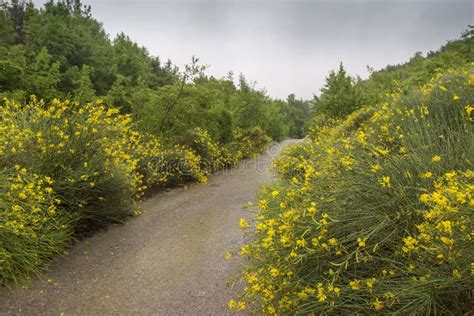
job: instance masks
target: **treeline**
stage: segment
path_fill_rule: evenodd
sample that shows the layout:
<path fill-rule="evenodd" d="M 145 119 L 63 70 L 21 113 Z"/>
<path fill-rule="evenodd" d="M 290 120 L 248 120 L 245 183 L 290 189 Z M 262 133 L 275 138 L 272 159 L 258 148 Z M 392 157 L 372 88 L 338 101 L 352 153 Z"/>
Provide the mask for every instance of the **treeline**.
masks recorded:
<path fill-rule="evenodd" d="M 322 114 L 341 118 L 364 106 L 380 103 L 395 94 L 406 94 L 411 92 L 414 87 L 419 87 L 427 82 L 437 74 L 452 68 L 474 61 L 473 47 L 474 47 L 473 29 L 470 25 L 468 30 L 463 33 L 460 39 L 449 41 L 437 51 L 430 51 L 424 57 L 421 52 L 417 52 L 408 62 L 397 65 L 390 65 L 379 71 L 369 67 L 370 75 L 368 79 L 364 80 L 357 76 L 348 75 L 341 62 L 338 70 L 330 72 L 326 79 L 326 82 L 319 95 L 312 100 L 312 113 L 316 115 Z"/>
<path fill-rule="evenodd" d="M 163 62 L 157 57 L 151 56 L 145 48 L 139 46 L 124 34 L 119 34 L 112 41 L 105 32 L 101 24 L 92 17 L 91 8 L 83 5 L 79 0 L 49 1 L 39 10 L 30 2 L 15 0 L 0 6 L 0 96 L 25 102 L 31 94 L 40 99 L 50 100 L 55 98 L 89 102 L 101 98 L 107 106 L 118 107 L 122 113 L 131 113 L 139 121 L 142 129 L 160 136 L 176 138 L 180 141 L 188 137 L 187 133 L 197 127 L 207 129 L 215 139 L 225 142 L 232 138 L 232 128 L 246 128 L 260 126 L 267 135 L 276 140 L 288 137 L 303 137 L 310 104 L 290 96 L 286 101 L 272 100 L 262 91 L 257 91 L 241 74 L 236 85 L 232 74 L 225 78 L 218 79 L 204 75 L 205 67 L 198 65 L 198 60 L 193 58 L 189 66 L 181 72 L 169 61 Z"/>

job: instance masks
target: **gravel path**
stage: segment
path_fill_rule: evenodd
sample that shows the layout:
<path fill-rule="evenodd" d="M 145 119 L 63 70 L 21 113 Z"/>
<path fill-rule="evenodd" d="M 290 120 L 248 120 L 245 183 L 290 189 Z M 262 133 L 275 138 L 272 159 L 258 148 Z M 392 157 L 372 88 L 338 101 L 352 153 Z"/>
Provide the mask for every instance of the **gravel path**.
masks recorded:
<path fill-rule="evenodd" d="M 128 315 L 226 315 L 226 306 L 231 294 L 227 283 L 237 269 L 235 260 L 228 262 L 222 257 L 230 249 L 237 249 L 243 241 L 242 233 L 238 225 L 239 218 L 251 216 L 241 207 L 250 201 L 254 201 L 260 186 L 273 178 L 270 170 L 271 160 L 281 148 L 296 141 L 289 140 L 270 146 L 266 153 L 257 158 L 240 162 L 234 169 L 222 171 L 210 177 L 209 182 L 158 194 L 142 203 L 141 208 L 146 212 L 122 225 L 115 226 L 76 245 L 67 256 L 59 259 L 42 279 L 34 279 L 26 288 L 0 289 L 0 315 L 7 315 Z"/>

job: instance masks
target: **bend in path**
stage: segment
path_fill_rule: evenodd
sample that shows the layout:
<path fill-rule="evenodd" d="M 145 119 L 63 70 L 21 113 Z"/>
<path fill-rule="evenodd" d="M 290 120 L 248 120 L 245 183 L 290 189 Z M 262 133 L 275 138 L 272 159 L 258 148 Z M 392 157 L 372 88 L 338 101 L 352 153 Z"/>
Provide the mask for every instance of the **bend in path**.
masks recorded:
<path fill-rule="evenodd" d="M 210 177 L 208 183 L 173 190 L 158 194 L 141 204 L 141 208 L 147 211 L 142 215 L 132 219 L 123 225 L 115 226 L 76 245 L 68 256 L 57 260 L 52 270 L 44 276 L 43 280 L 35 279 L 25 289 L 19 288 L 11 290 L 0 289 L 0 314 L 49 315 L 128 315 L 222 315 L 226 313 L 226 305 L 232 294 L 227 284 L 228 279 L 237 269 L 236 263 L 224 261 L 224 254 L 231 249 L 237 249 L 243 242 L 242 232 L 238 226 L 239 218 L 250 216 L 242 208 L 247 202 L 255 200 L 259 187 L 272 180 L 271 161 L 279 152 L 281 148 L 296 141 L 290 140 L 270 146 L 266 153 L 257 158 L 241 161 L 235 168 L 222 171 Z"/>

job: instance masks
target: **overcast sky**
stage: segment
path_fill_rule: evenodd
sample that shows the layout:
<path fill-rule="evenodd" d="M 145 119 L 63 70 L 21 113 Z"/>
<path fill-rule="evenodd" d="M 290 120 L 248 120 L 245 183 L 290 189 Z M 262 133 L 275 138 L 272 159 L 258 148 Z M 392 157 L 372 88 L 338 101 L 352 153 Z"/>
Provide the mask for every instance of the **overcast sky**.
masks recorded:
<path fill-rule="evenodd" d="M 119 32 L 124 32 L 141 45 L 146 47 L 152 55 L 159 56 L 162 60 L 171 59 L 174 64 L 181 66 L 188 63 L 193 55 L 199 57 L 202 63 L 210 65 L 207 73 L 218 77 L 225 76 L 229 70 L 236 74 L 243 73 L 249 80 L 256 81 L 258 88 L 265 88 L 272 97 L 284 98 L 290 93 L 295 93 L 297 97 L 310 98 L 323 86 L 326 75 L 342 61 L 350 73 L 367 77 L 367 65 L 377 69 L 389 64 L 395 64 L 407 61 L 417 51 L 425 52 L 437 49 L 449 39 L 457 39 L 469 24 L 474 24 L 474 0 L 422 0 L 365 1 L 361 0 L 304 1 L 300 0 L 273 1 L 267 0 L 217 0 L 213 1 L 193 0 L 83 0 L 85 4 L 91 4 L 93 16 L 101 22 L 112 38 Z M 36 0 L 35 3 L 40 4 L 46 1 Z"/>

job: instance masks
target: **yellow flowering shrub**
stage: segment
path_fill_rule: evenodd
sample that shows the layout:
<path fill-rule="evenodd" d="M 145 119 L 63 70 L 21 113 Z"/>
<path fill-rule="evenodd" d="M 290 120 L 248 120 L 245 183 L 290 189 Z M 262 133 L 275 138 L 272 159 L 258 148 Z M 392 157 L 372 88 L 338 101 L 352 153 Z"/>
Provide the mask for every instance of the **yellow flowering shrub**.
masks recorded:
<path fill-rule="evenodd" d="M 341 121 L 311 127 L 309 140 L 290 149 L 275 162 L 281 181 L 262 190 L 258 203 L 259 213 L 253 225 L 241 221 L 241 227 L 254 238 L 237 252 L 247 260 L 242 272 L 243 291 L 228 304 L 232 310 L 268 314 L 437 314 L 466 314 L 471 310 L 473 235 L 474 206 L 473 189 L 474 126 L 469 105 L 474 103 L 473 68 L 467 67 L 438 75 L 420 90 L 404 96 L 394 95 L 391 101 L 377 106 L 362 108 Z"/>
<path fill-rule="evenodd" d="M 231 165 L 236 162 L 235 156 L 232 156 L 228 149 L 222 145 L 214 141 L 211 137 L 207 131 L 200 128 L 196 128 L 194 132 L 194 140 L 192 145 L 192 149 L 196 151 L 201 157 L 202 169 L 207 170 L 209 173 L 223 168 Z"/>
<path fill-rule="evenodd" d="M 26 169 L 16 166 L 13 171 L 0 170 L 0 285 L 5 284 L 10 281 L 16 281 L 19 275 L 26 273 L 36 273 L 44 263 L 49 261 L 53 255 L 59 254 L 67 246 L 70 241 L 69 219 L 58 211 L 58 205 L 61 201 L 57 200 L 51 187 L 53 183 L 52 179 L 48 177 L 43 177 L 33 174 Z"/>
<path fill-rule="evenodd" d="M 81 232 L 105 225 L 111 221 L 119 220 L 129 214 L 134 200 L 143 191 L 142 176 L 137 170 L 140 155 L 134 151 L 139 148 L 141 136 L 132 129 L 132 118 L 127 115 L 120 115 L 117 109 L 108 109 L 99 102 L 82 105 L 76 102 L 53 100 L 47 104 L 34 98 L 26 105 L 6 100 L 0 110 L 0 129 L 5 131 L 0 138 L 0 157 L 3 168 L 11 168 L 15 165 L 29 169 L 38 174 L 50 177 L 54 181 L 51 186 L 57 197 L 61 202 L 59 207 L 69 213 L 73 213 L 77 219 L 75 230 Z"/>
<path fill-rule="evenodd" d="M 264 130 L 260 127 L 257 126 L 249 129 L 236 128 L 233 134 L 234 134 L 233 141 L 226 146 L 233 156 L 235 161 L 246 158 L 253 157 L 258 154 L 264 151 L 267 145 L 271 141 L 270 137 L 265 134 Z"/>

